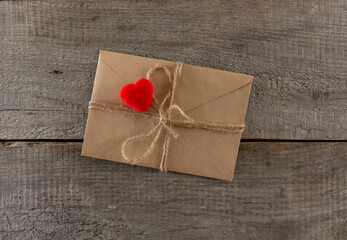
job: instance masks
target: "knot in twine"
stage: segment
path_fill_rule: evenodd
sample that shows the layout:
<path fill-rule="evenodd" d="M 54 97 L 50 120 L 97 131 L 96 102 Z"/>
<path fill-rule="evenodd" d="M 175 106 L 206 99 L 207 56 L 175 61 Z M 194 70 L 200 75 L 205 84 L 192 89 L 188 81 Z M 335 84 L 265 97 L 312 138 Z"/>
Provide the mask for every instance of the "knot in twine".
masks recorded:
<path fill-rule="evenodd" d="M 145 159 L 154 149 L 164 129 L 166 130 L 165 138 L 164 140 L 162 158 L 159 167 L 161 171 L 167 171 L 167 160 L 170 138 L 171 134 L 175 139 L 179 138 L 179 134 L 173 130 L 172 126 L 190 128 L 195 128 L 215 131 L 225 133 L 243 132 L 244 128 L 244 124 L 238 125 L 208 123 L 196 121 L 188 116 L 186 114 L 178 105 L 172 104 L 177 82 L 179 80 L 182 70 L 183 63 L 178 61 L 173 76 L 171 76 L 170 70 L 166 67 L 162 66 L 158 64 L 149 69 L 146 75 L 147 80 L 151 80 L 153 73 L 159 70 L 164 70 L 171 84 L 171 87 L 161 103 L 159 104 L 155 97 L 153 95 L 153 99 L 159 106 L 158 115 L 147 112 L 135 112 L 128 108 L 122 106 L 109 104 L 98 102 L 89 102 L 89 109 L 95 108 L 96 109 L 114 112 L 120 111 L 124 111 L 143 116 L 152 115 L 158 119 L 158 123 L 153 127 L 151 131 L 146 134 L 137 135 L 126 139 L 123 143 L 121 148 L 122 156 L 131 164 L 135 164 Z M 131 157 L 127 155 L 126 148 L 127 144 L 147 138 L 154 134 L 156 135 L 143 154 L 138 157 Z M 182 121 L 175 121 L 171 119 L 171 111 L 176 110 L 184 120 Z"/>

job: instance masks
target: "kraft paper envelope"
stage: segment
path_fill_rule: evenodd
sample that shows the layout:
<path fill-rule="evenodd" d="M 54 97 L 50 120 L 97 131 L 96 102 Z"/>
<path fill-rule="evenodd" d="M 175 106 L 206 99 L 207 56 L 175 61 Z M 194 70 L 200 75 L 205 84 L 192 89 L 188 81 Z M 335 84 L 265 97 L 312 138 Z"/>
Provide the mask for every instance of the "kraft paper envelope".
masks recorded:
<path fill-rule="evenodd" d="M 219 124 L 232 124 L 239 125 L 244 123 L 253 76 L 183 64 L 182 71 L 177 83 L 172 103 L 178 106 L 191 118 L 197 121 Z M 232 181 L 242 132 L 227 133 L 203 129 L 172 126 L 173 130 L 180 136 L 176 139 L 171 137 L 168 145 L 167 164 L 167 170 Z M 125 163 L 130 163 L 122 156 L 121 147 L 126 138 L 148 133 L 157 124 L 159 120 L 118 112 L 106 111 L 98 109 L 90 109 L 89 111 L 82 153 L 85 156 L 109 160 Z M 122 86 L 129 83 L 133 83 L 141 78 L 145 78 L 148 70 L 156 64 L 167 67 L 173 73 L 178 63 L 173 62 L 124 54 L 106 51 L 100 51 L 99 58 L 91 101 L 126 106 L 122 101 L 119 93 Z M 151 80 L 154 90 L 154 96 L 160 103 L 169 91 L 171 85 L 166 74 L 162 71 L 157 71 Z M 162 157 L 165 134 L 164 130 L 151 153 L 143 160 L 135 165 L 158 168 Z M 152 140 L 151 138 L 128 145 L 127 153 L 137 156 L 144 152 Z M 153 100 L 149 112 L 157 113 L 159 107 Z M 173 114 L 172 118 L 181 118 L 178 114 Z"/>

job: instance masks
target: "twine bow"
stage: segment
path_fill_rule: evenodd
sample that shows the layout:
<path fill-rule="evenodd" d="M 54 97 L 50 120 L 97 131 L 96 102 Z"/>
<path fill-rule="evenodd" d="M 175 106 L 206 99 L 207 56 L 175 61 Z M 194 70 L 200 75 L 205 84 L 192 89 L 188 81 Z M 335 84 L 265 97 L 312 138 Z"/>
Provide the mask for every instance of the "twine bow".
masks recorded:
<path fill-rule="evenodd" d="M 185 118 L 187 123 L 194 123 L 194 120 L 186 115 L 180 107 L 176 105 L 172 105 L 177 79 L 180 77 L 182 69 L 182 63 L 178 61 L 173 78 L 173 80 L 170 72 L 168 68 L 160 65 L 156 65 L 147 71 L 146 78 L 150 81 L 154 72 L 160 70 L 164 70 L 168 77 L 171 86 L 167 94 L 160 105 L 154 96 L 153 99 L 159 106 L 159 117 L 158 122 L 149 133 L 142 135 L 138 135 L 127 139 L 123 142 L 122 147 L 122 154 L 125 159 L 133 164 L 141 161 L 149 155 L 153 150 L 164 128 L 167 130 L 165 137 L 162 156 L 162 159 L 160 163 L 160 171 L 167 171 L 167 162 L 168 148 L 171 134 L 176 139 L 180 136 L 172 129 L 171 124 L 170 116 L 171 110 L 176 109 L 180 113 L 183 118 Z M 126 145 L 131 142 L 146 138 L 150 136 L 155 133 L 157 132 L 153 140 L 149 146 L 143 154 L 139 157 L 132 158 L 127 155 L 125 149 Z M 168 101 L 169 105 L 167 110 L 164 109 Z"/>
<path fill-rule="evenodd" d="M 123 143 L 121 149 L 122 155 L 130 164 L 135 164 L 143 160 L 152 152 L 158 141 L 164 129 L 166 130 L 163 148 L 162 158 L 159 167 L 161 171 L 167 171 L 167 162 L 168 150 L 171 134 L 175 139 L 179 138 L 179 134 L 176 133 L 172 127 L 173 126 L 191 128 L 196 128 L 221 132 L 227 133 L 238 132 L 243 132 L 244 128 L 244 124 L 238 125 L 222 124 L 224 125 L 219 124 L 196 121 L 188 116 L 186 114 L 178 105 L 172 104 L 174 96 L 176 85 L 181 75 L 183 63 L 182 62 L 178 62 L 173 76 L 171 76 L 170 70 L 166 67 L 157 64 L 148 70 L 146 77 L 150 81 L 155 71 L 162 70 L 166 73 L 169 79 L 171 86 L 167 94 L 159 105 L 154 96 L 153 99 L 159 106 L 158 115 L 147 112 L 136 112 L 126 107 L 99 102 L 89 102 L 89 109 L 96 109 L 114 112 L 123 111 L 144 116 L 152 116 L 158 119 L 158 123 L 153 127 L 151 131 L 146 134 L 137 135 L 126 139 Z M 138 157 L 130 157 L 126 152 L 126 145 L 132 142 L 147 138 L 154 134 L 156 133 L 154 138 L 143 154 Z M 176 110 L 184 120 L 179 121 L 171 119 L 171 111 Z"/>

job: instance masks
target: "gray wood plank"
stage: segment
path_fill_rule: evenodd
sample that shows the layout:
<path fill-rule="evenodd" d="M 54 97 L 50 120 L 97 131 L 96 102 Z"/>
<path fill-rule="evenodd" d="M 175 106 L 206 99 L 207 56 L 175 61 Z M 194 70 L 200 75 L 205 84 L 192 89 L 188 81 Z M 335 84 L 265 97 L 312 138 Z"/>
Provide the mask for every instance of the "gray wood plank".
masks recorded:
<path fill-rule="evenodd" d="M 166 239 L 337 239 L 344 239 L 347 234 L 346 222 L 347 212 L 347 142 L 325 143 L 321 142 L 309 143 L 281 142 L 242 143 L 233 182 L 222 181 L 176 173 L 162 173 L 157 170 L 102 160 L 80 157 L 81 143 L 29 142 L 3 142 L 0 148 L 0 190 L 1 194 L 0 211 L 0 239 L 7 239 Z"/>
<path fill-rule="evenodd" d="M 258 2 L 250 1 L 218 1 L 206 0 L 196 3 L 181 0 L 173 2 L 151 1 L 86 1 L 0 1 L 0 102 L 0 139 L 83 139 L 86 116 L 86 108 L 91 92 L 99 48 L 103 49 L 176 61 L 180 60 L 192 64 L 255 75 L 246 123 L 247 127 L 243 138 L 284 139 L 347 139 L 347 28 L 346 1 L 279 1 L 275 0 Z"/>

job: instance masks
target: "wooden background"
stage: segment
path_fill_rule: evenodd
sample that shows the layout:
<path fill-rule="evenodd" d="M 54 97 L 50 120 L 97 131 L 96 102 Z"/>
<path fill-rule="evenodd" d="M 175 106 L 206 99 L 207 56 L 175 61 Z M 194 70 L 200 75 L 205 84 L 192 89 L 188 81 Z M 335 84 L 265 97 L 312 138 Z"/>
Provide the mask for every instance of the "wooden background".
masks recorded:
<path fill-rule="evenodd" d="M 343 0 L 319 1 L 274 1 L 215 1 L 211 0 L 191 1 L 91 1 L 0 1 L 0 239 L 346 239 L 347 229 L 347 2 Z M 175 173 L 161 173 L 156 170 L 83 157 L 80 154 L 87 114 L 87 106 L 91 93 L 99 49 L 164 59 L 254 75 L 254 79 L 246 121 L 247 128 L 243 136 L 233 183 Z"/>

